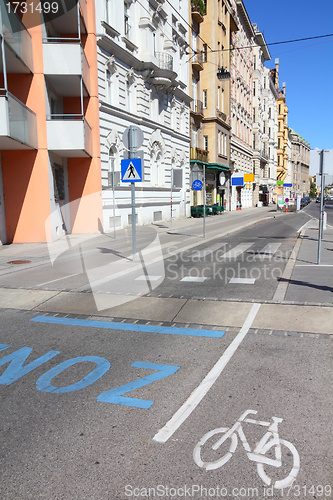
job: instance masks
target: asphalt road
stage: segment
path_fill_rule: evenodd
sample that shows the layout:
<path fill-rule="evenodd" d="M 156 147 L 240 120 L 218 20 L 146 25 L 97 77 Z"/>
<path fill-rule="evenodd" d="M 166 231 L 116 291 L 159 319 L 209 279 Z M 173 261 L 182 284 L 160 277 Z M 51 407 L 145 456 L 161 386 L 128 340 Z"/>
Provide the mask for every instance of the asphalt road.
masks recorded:
<path fill-rule="evenodd" d="M 4 266 L 0 286 L 33 289 L 108 292 L 109 277 L 105 265 L 116 274 L 111 284 L 113 292 L 148 295 L 147 302 L 160 295 L 163 304 L 185 297 L 218 299 L 222 302 L 197 301 L 202 310 L 212 311 L 221 318 L 227 303 L 237 315 L 237 303 L 222 301 L 234 297 L 243 308 L 240 327 L 213 327 L 209 317 L 202 318 L 202 324 L 188 325 L 131 320 L 119 323 L 114 319 L 42 312 L 43 306 L 30 310 L 0 309 L 0 389 L 1 407 L 0 498 L 7 500 L 43 499 L 120 500 L 131 498 L 167 499 L 174 498 L 261 498 L 333 498 L 332 461 L 332 335 L 300 333 L 296 321 L 289 321 L 289 329 L 279 330 L 273 320 L 293 306 L 273 305 L 268 309 L 259 303 L 274 296 L 279 283 L 277 275 L 283 272 L 296 242 L 297 231 L 317 214 L 317 205 L 313 203 L 297 214 L 291 214 L 255 224 L 236 233 L 202 242 L 176 234 L 171 248 L 165 245 L 168 236 L 161 237 L 161 247 L 154 247 L 156 233 L 148 228 L 137 240 L 142 255 L 129 273 L 126 266 L 130 258 L 130 244 L 123 246 L 121 255 L 105 238 L 97 248 L 93 239 L 84 246 L 78 261 L 76 248 L 60 252 L 52 266 L 46 261 L 8 274 Z M 263 310 L 270 310 L 276 315 L 268 319 L 269 329 L 251 328 Z M 145 291 L 140 285 L 143 274 L 152 288 Z M 102 271 L 89 278 L 89 265 Z M 232 278 L 246 278 L 252 282 L 230 283 Z M 194 281 L 182 281 L 184 277 L 198 278 Z M 177 312 L 180 319 L 185 307 Z"/>
<path fill-rule="evenodd" d="M 145 332 L 108 329 L 31 321 L 38 313 L 3 310 L 1 314 L 1 343 L 12 346 L 1 351 L 1 467 L 0 498 L 13 500 L 44 499 L 116 500 L 130 498 L 290 498 L 332 498 L 332 410 L 331 375 L 333 337 L 328 335 L 308 335 L 260 332 L 248 332 L 245 324 L 242 334 L 229 331 L 219 338 L 185 335 Z M 249 455 L 263 436 L 274 437 L 267 425 L 273 423 L 273 417 L 279 418 L 277 431 L 281 441 L 281 466 L 267 464 L 267 458 L 276 459 L 274 442 L 256 456 Z M 249 409 L 251 421 L 245 422 L 216 451 L 211 448 L 225 430 L 210 438 L 205 434 L 216 429 L 230 429 Z M 160 432 L 180 408 L 183 417 L 164 434 Z M 162 374 L 160 380 L 146 380 L 147 386 L 140 387 L 141 378 L 154 373 Z M 204 462 L 217 468 L 203 469 Z M 197 400 L 187 400 L 192 393 Z M 246 453 L 244 435 L 249 447 Z M 50 359 L 39 359 L 47 354 Z"/>

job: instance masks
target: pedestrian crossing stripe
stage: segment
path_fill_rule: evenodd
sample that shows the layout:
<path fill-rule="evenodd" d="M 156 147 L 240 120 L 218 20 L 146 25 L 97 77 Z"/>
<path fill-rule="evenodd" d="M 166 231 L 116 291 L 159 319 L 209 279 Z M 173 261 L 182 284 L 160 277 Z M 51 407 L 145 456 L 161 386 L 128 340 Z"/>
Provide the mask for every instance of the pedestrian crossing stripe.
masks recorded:
<path fill-rule="evenodd" d="M 141 160 L 140 158 L 138 159 L 126 159 L 121 161 L 121 166 L 122 182 L 137 182 L 142 181 L 142 167 Z"/>

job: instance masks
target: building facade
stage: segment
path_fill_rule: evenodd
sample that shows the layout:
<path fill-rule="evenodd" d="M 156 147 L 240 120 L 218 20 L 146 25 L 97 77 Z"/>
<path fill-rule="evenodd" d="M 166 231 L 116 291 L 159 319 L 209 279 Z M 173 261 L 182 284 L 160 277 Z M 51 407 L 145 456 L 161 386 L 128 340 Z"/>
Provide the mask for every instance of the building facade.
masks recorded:
<path fill-rule="evenodd" d="M 288 108 L 286 102 L 286 85 L 284 82 L 281 90 L 279 83 L 279 59 L 275 59 L 275 69 L 271 71 L 272 77 L 276 88 L 278 92 L 277 106 L 278 110 L 278 122 L 277 145 L 277 186 L 276 191 L 277 195 L 284 195 L 283 183 L 287 183 L 286 178 L 291 179 L 290 164 L 288 153 L 288 141 L 289 137 L 288 118 Z M 288 163 L 289 165 L 289 175 L 288 172 Z"/>
<path fill-rule="evenodd" d="M 207 0 L 204 21 L 201 26 L 201 35 L 205 43 L 203 49 L 203 60 L 204 68 L 201 74 L 201 87 L 203 106 L 203 122 L 202 126 L 203 142 L 203 151 L 192 152 L 191 167 L 199 166 L 201 170 L 205 164 L 206 198 L 206 204 L 218 204 L 228 210 L 230 209 L 230 180 L 231 176 L 230 157 L 230 135 L 231 131 L 230 108 L 230 80 L 223 77 L 228 75 L 230 68 L 230 34 L 237 29 L 234 13 L 229 3 L 222 0 Z"/>
<path fill-rule="evenodd" d="M 254 45 L 255 33 L 244 4 L 242 0 L 233 0 L 233 4 L 238 30 L 233 32 L 231 38 L 232 47 L 231 68 L 231 122 L 232 128 L 230 140 L 231 162 L 236 176 L 242 175 L 244 180 L 243 186 L 237 180 L 232 187 L 230 209 L 234 210 L 253 206 L 253 187 L 254 183 L 253 166 L 253 135 L 252 131 L 253 119 L 253 99 L 255 92 L 253 79 Z"/>
<path fill-rule="evenodd" d="M 299 195 L 303 197 L 308 196 L 310 191 L 310 176 L 309 172 L 310 162 L 310 144 L 305 141 L 297 132 L 290 128 L 289 131 L 289 137 L 291 144 L 291 164 L 292 174 L 292 195 L 295 196 Z"/>
<path fill-rule="evenodd" d="M 131 0 L 105 0 L 97 3 L 96 28 L 99 35 L 97 39 L 99 97 L 100 101 L 101 157 L 103 196 L 103 218 L 105 231 L 131 224 L 131 191 L 128 185 L 121 182 L 121 160 L 128 158 L 128 144 L 122 140 L 125 130 L 132 126 L 138 127 L 143 133 L 142 142 L 133 156 L 141 156 L 143 165 L 143 181 L 136 184 L 136 218 L 139 225 L 169 219 L 173 217 L 183 217 L 190 214 L 189 172 L 190 126 L 189 67 L 188 61 L 189 11 L 188 0 L 173 0 L 169 2 L 162 0 L 145 0 L 138 2 Z"/>
<path fill-rule="evenodd" d="M 93 194 L 101 190 L 101 177 L 99 147 L 99 126 L 97 84 L 97 69 L 94 1 L 79 0 L 73 8 L 61 16 L 49 18 L 38 11 L 21 13 L 19 7 L 14 11 L 10 4 L 1 2 L 1 49 L 0 143 L 1 157 L 0 180 L 0 239 L 2 243 L 19 242 L 42 242 L 54 240 L 67 233 L 98 233 L 101 216 L 101 197 Z"/>
<path fill-rule="evenodd" d="M 277 129 L 278 125 L 277 104 L 278 93 L 271 76 L 270 70 L 265 66 L 265 62 L 270 60 L 270 54 L 263 35 L 259 30 L 256 24 L 253 24 L 255 35 L 253 70 L 253 171 L 254 175 L 253 198 L 253 206 L 259 206 L 266 205 L 273 201 L 275 192 L 277 169 Z"/>

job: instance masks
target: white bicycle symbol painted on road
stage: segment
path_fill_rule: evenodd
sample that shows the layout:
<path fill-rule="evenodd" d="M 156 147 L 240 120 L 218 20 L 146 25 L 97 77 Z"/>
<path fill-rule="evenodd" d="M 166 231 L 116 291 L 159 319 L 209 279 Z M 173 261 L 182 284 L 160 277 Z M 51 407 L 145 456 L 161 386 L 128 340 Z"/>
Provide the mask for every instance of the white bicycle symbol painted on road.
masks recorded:
<path fill-rule="evenodd" d="M 278 429 L 278 424 L 282 422 L 283 418 L 272 417 L 272 422 L 261 421 L 250 418 L 245 418 L 250 414 L 256 415 L 258 411 L 250 410 L 246 410 L 231 428 L 217 428 L 205 434 L 196 445 L 193 452 L 193 457 L 195 462 L 198 466 L 207 470 L 214 470 L 226 464 L 232 457 L 238 445 L 238 435 L 248 456 L 249 460 L 257 463 L 257 471 L 264 483 L 270 486 L 273 480 L 266 473 L 264 469 L 264 465 L 269 465 L 278 468 L 282 466 L 282 457 L 281 446 L 287 446 L 293 457 L 293 463 L 292 468 L 288 476 L 283 479 L 274 481 L 273 487 L 277 489 L 281 489 L 290 486 L 296 478 L 300 468 L 300 462 L 299 455 L 294 445 L 288 441 L 279 438 Z M 210 438 L 218 433 L 223 435 L 209 448 L 215 451 L 226 441 L 230 438 L 231 440 L 229 451 L 219 459 L 211 462 L 202 460 L 203 447 Z M 268 430 L 252 451 L 242 428 L 242 422 L 268 427 Z M 275 459 L 265 456 L 274 446 Z"/>

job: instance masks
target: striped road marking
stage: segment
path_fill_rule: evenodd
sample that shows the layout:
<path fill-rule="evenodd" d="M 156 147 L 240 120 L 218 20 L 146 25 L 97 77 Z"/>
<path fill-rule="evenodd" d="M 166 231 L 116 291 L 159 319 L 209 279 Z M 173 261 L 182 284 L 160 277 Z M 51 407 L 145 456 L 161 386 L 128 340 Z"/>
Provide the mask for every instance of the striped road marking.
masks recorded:
<path fill-rule="evenodd" d="M 223 255 L 223 259 L 229 259 L 236 258 L 243 253 L 249 248 L 253 245 L 253 241 L 252 243 L 247 242 L 249 243 L 242 243 L 238 245 Z"/>
<path fill-rule="evenodd" d="M 254 284 L 256 280 L 251 278 L 232 278 L 229 282 L 229 283 L 234 284 Z"/>
<path fill-rule="evenodd" d="M 193 254 L 194 255 L 200 258 L 205 257 L 208 255 L 209 255 L 223 247 L 227 246 L 227 242 L 223 242 L 225 243 L 217 243 L 200 251 L 194 251 Z"/>
<path fill-rule="evenodd" d="M 179 281 L 184 282 L 203 282 L 208 278 L 204 277 L 198 277 L 186 276 Z"/>
<path fill-rule="evenodd" d="M 70 318 L 66 318 L 47 316 L 38 316 L 30 320 L 34 322 L 54 324 L 76 326 L 89 327 L 112 330 L 117 330 L 141 332 L 166 334 L 201 337 L 220 338 L 226 333 L 221 331 L 198 329 L 183 328 L 135 324 L 111 322 L 91 320 L 86 320 Z"/>
<path fill-rule="evenodd" d="M 265 256 L 269 257 L 275 254 L 278 249 L 281 245 L 281 243 L 268 243 L 261 251 L 257 253 L 260 257 L 265 257 Z"/>
<path fill-rule="evenodd" d="M 150 276 L 142 275 L 136 278 L 135 279 L 135 280 L 140 281 L 157 281 L 163 277 L 161 276 Z"/>

